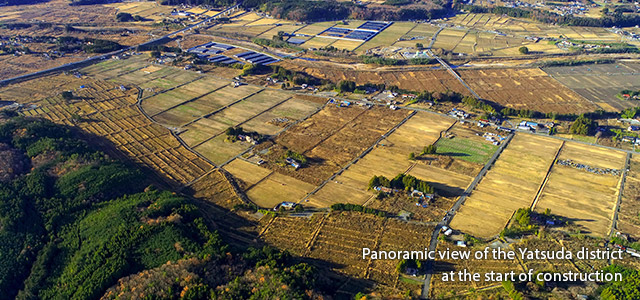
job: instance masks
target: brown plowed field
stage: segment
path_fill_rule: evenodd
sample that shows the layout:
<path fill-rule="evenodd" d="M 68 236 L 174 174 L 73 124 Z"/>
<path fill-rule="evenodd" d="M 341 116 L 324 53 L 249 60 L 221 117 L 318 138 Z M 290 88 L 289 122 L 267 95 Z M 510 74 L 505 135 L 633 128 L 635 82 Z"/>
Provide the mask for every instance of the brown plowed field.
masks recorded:
<path fill-rule="evenodd" d="M 459 74 L 470 87 L 482 98 L 490 100 L 507 107 L 518 109 L 526 109 L 543 112 L 572 113 L 581 113 L 593 111 L 600 107 L 566 87 L 540 69 L 533 68 L 529 69 L 496 69 L 474 70 L 458 70 Z"/>

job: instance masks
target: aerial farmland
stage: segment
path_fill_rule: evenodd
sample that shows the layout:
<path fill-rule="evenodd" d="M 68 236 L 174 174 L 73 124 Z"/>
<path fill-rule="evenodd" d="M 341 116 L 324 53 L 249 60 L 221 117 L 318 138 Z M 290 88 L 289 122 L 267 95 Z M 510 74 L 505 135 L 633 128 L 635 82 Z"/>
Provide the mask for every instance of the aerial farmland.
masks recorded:
<path fill-rule="evenodd" d="M 4 238 L 0 250 L 0 289 L 6 298 L 107 299 L 133 298 L 192 299 L 217 298 L 335 299 L 637 299 L 640 262 L 640 89 L 640 39 L 638 5 L 630 2 L 448 1 L 389 0 L 355 1 L 264 0 L 239 2 L 184 0 L 124 2 L 84 0 L 6 1 L 0 5 L 0 233 Z M 511 251 L 517 253 L 579 251 L 587 249 L 620 254 L 621 258 L 477 258 L 459 259 L 448 254 Z M 622 280 L 517 280 L 506 277 L 512 272 L 554 276 L 572 272 L 606 275 L 626 274 Z M 465 271 L 503 276 L 496 280 L 450 280 L 452 274 Z"/>

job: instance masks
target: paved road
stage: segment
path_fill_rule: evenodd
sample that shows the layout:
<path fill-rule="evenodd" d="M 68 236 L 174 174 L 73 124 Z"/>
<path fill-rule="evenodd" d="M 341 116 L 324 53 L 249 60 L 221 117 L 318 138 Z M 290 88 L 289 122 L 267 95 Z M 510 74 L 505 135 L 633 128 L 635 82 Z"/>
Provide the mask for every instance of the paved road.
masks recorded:
<path fill-rule="evenodd" d="M 627 153 L 625 164 L 623 171 L 620 188 L 618 193 L 618 197 L 615 208 L 609 235 L 609 240 L 613 236 L 617 228 L 617 224 L 618 214 L 620 209 L 620 205 L 622 200 L 625 183 L 630 163 L 631 155 L 632 157 L 631 153 Z"/>
<path fill-rule="evenodd" d="M 428 54 L 433 57 L 455 77 L 475 98 L 480 99 L 482 98 L 469 86 L 467 84 L 459 75 L 459 74 L 449 66 L 446 62 L 436 55 L 435 55 L 431 49 L 427 49 Z"/>
<path fill-rule="evenodd" d="M 448 226 L 455 215 L 466 199 L 471 193 L 497 159 L 501 153 L 506 147 L 514 136 L 514 134 L 510 134 L 502 143 L 482 169 L 452 207 L 447 213 L 443 219 L 443 220 L 438 223 L 433 231 L 428 251 L 435 251 L 438 243 L 438 236 L 443 226 Z M 428 299 L 429 295 L 431 276 L 432 278 L 433 262 L 434 261 L 428 260 L 426 266 L 427 272 L 424 283 L 421 298 L 424 299 Z"/>
<path fill-rule="evenodd" d="M 444 27 L 440 27 L 434 34 L 431 39 L 430 43 L 427 48 L 427 49 L 431 50 L 436 40 L 439 33 L 443 30 L 444 30 Z"/>

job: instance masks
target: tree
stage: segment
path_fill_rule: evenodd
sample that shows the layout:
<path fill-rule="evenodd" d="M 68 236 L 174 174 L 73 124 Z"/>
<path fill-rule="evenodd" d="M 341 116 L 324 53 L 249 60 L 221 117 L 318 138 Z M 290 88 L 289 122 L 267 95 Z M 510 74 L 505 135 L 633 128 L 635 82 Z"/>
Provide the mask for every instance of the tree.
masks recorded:
<path fill-rule="evenodd" d="M 591 135 L 597 126 L 592 120 L 588 118 L 583 115 L 580 115 L 572 124 L 569 129 L 569 133 L 574 134 L 585 135 Z"/>
<path fill-rule="evenodd" d="M 338 82 L 337 89 L 341 92 L 352 92 L 356 89 L 356 85 L 355 82 L 351 81 L 343 81 L 345 80 Z"/>
<path fill-rule="evenodd" d="M 158 50 L 154 50 L 152 51 L 151 51 L 149 55 L 150 55 L 151 58 L 157 58 L 161 57 L 161 52 Z"/>
<path fill-rule="evenodd" d="M 72 91 L 64 91 L 61 93 L 61 97 L 62 96 L 64 100 L 71 100 L 75 97 L 74 96 L 73 94 Z"/>
<path fill-rule="evenodd" d="M 423 150 L 422 154 L 436 154 L 437 150 L 437 146 L 433 144 L 424 147 Z"/>
<path fill-rule="evenodd" d="M 409 160 L 415 160 L 416 157 L 414 152 L 411 152 L 409 155 Z"/>
<path fill-rule="evenodd" d="M 422 43 L 416 43 L 416 48 L 420 50 L 422 50 L 424 47 Z"/>
<path fill-rule="evenodd" d="M 525 46 L 523 46 L 518 49 L 518 50 L 520 53 L 525 55 L 529 53 L 529 49 Z"/>

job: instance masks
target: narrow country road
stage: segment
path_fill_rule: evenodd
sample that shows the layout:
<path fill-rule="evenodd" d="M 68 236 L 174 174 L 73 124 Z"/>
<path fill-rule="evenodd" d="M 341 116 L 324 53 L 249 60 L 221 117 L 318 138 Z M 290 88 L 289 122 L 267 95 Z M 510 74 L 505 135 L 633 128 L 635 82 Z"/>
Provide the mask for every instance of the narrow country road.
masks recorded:
<path fill-rule="evenodd" d="M 436 226 L 432 234 L 430 244 L 428 250 L 431 251 L 435 251 L 437 246 L 439 233 L 443 226 L 448 226 L 450 222 L 453 218 L 466 199 L 471 193 L 497 159 L 502 152 L 513 138 L 514 134 L 512 133 L 505 139 L 489 160 L 452 207 L 445 216 Z M 432 277 L 434 262 L 430 260 L 426 264 L 426 269 L 427 269 L 421 297 L 423 299 L 429 299 L 430 282 Z"/>

